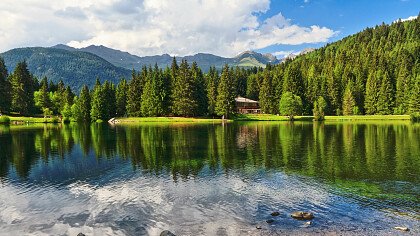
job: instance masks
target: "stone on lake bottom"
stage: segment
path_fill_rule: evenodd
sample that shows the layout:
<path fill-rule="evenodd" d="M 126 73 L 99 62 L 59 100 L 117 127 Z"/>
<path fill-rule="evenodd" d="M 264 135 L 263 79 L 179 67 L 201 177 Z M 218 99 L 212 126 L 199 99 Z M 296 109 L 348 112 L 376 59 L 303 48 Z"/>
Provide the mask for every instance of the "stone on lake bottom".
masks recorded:
<path fill-rule="evenodd" d="M 291 218 L 292 217 L 299 220 L 312 220 L 314 217 L 315 216 L 311 213 L 307 212 L 297 211 L 298 212 L 294 212 L 291 214 Z"/>
<path fill-rule="evenodd" d="M 271 215 L 272 216 L 278 216 L 281 214 L 279 212 L 275 211 L 276 212 L 272 212 Z"/>
<path fill-rule="evenodd" d="M 177 236 L 171 232 L 169 230 L 165 230 L 161 232 L 160 236 Z"/>
<path fill-rule="evenodd" d="M 269 224 L 274 223 L 274 220 L 273 219 L 269 219 L 265 221 Z"/>
<path fill-rule="evenodd" d="M 394 229 L 402 231 L 409 231 L 409 228 L 405 227 L 396 226 L 395 228 L 394 226 Z"/>

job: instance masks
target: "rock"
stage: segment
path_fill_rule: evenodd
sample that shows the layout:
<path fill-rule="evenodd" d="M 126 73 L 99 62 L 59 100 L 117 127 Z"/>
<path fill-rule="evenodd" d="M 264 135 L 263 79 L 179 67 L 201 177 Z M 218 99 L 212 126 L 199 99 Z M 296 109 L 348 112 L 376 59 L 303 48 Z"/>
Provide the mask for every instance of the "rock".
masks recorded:
<path fill-rule="evenodd" d="M 275 211 L 276 212 L 272 212 L 271 215 L 272 216 L 278 216 L 281 214 L 279 212 Z"/>
<path fill-rule="evenodd" d="M 294 212 L 290 215 L 295 219 L 302 220 L 310 220 L 314 218 L 313 214 L 312 213 L 299 211 L 298 212 Z"/>
<path fill-rule="evenodd" d="M 87 236 L 85 234 L 81 233 L 80 233 L 76 236 Z"/>
<path fill-rule="evenodd" d="M 274 222 L 274 220 L 273 219 L 269 219 L 265 221 L 269 224 L 270 224 Z"/>
<path fill-rule="evenodd" d="M 160 236 L 177 236 L 171 232 L 169 230 L 165 230 L 161 232 Z"/>
<path fill-rule="evenodd" d="M 409 231 L 409 228 L 405 227 L 396 226 L 395 228 L 394 226 L 394 229 L 402 231 Z"/>
<path fill-rule="evenodd" d="M 306 225 L 311 225 L 312 223 L 313 222 L 309 221 L 304 224 Z"/>
<path fill-rule="evenodd" d="M 256 229 L 262 229 L 262 228 L 259 224 L 258 226 L 257 224 Z"/>

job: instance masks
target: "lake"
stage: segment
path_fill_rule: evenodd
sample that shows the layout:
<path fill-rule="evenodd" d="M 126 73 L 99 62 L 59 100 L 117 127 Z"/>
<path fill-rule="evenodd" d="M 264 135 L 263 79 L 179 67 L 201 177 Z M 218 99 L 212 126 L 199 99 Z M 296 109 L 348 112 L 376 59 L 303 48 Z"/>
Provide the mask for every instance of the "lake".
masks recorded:
<path fill-rule="evenodd" d="M 76 235 L 80 232 L 90 235 L 157 235 L 167 229 L 178 235 L 310 235 L 314 234 L 407 235 L 418 235 L 420 215 L 420 125 L 395 121 L 391 122 L 340 122 L 334 123 L 290 122 L 262 122 L 191 124 L 186 123 L 158 124 L 154 123 L 111 126 L 96 124 L 0 126 L 0 235 Z M 310 211 L 315 217 L 310 224 L 289 217 L 292 211 Z M 410 227 L 410 232 L 395 231 L 394 226 Z M 277 210 L 281 215 L 274 217 L 269 214 Z"/>

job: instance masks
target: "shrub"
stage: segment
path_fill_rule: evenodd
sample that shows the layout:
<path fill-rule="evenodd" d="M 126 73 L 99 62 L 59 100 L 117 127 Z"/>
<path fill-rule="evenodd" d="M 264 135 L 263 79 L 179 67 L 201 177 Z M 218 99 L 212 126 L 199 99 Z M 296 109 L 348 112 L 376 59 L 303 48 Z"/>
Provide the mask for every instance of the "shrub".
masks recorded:
<path fill-rule="evenodd" d="M 10 122 L 10 118 L 7 116 L 0 116 L 0 124 L 9 124 Z"/>
<path fill-rule="evenodd" d="M 411 114 L 410 117 L 411 121 L 416 122 L 420 122 L 420 112 L 415 112 Z"/>

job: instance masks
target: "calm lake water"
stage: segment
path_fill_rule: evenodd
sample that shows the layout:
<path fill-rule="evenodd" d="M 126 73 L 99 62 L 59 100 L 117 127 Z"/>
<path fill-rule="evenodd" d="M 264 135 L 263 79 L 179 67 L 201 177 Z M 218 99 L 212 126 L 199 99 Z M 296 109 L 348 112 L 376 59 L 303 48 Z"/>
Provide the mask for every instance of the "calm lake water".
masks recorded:
<path fill-rule="evenodd" d="M 420 218 L 420 125 L 407 122 L 379 123 L 328 123 L 249 122 L 223 124 L 156 124 L 108 126 L 95 124 L 90 126 L 75 125 L 0 126 L 0 235 L 76 235 L 80 232 L 90 235 L 158 235 L 167 228 L 178 235 L 269 235 L 329 233 L 371 235 L 418 235 Z M 290 213 L 298 210 L 314 212 L 315 218 L 310 225 L 291 218 Z M 394 226 L 410 227 L 410 232 L 404 233 L 394 230 Z M 269 214 L 278 210 L 281 214 L 275 218 Z M 265 222 L 269 219 L 275 220 L 271 225 Z M 255 229 L 258 224 L 263 229 Z"/>

